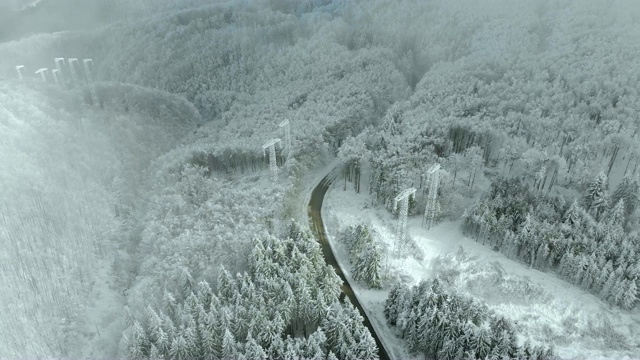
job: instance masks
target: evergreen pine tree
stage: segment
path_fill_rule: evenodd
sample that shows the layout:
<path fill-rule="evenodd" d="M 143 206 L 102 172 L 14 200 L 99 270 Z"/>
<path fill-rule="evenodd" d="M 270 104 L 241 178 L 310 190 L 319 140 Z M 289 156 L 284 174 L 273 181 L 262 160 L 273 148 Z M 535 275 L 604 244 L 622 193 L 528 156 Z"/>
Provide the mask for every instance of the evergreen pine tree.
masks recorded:
<path fill-rule="evenodd" d="M 269 359 L 280 359 L 284 357 L 285 348 L 285 344 L 283 340 L 279 337 L 277 338 L 271 342 L 268 348 L 267 355 Z"/>
<path fill-rule="evenodd" d="M 325 301 L 325 297 L 318 293 L 315 299 L 313 309 L 313 324 L 316 325 L 320 324 L 327 314 L 328 313 L 327 308 L 327 304 Z"/>
<path fill-rule="evenodd" d="M 235 284 L 235 280 L 227 270 L 222 267 L 218 279 L 218 298 L 224 303 L 231 301 L 233 297 L 235 290 L 236 285 Z"/>
<path fill-rule="evenodd" d="M 158 350 L 160 354 L 164 355 L 162 356 L 168 355 L 170 348 L 170 343 L 168 335 L 166 334 L 162 328 L 161 327 L 158 331 L 158 335 L 155 343 Z"/>
<path fill-rule="evenodd" d="M 249 337 L 245 346 L 244 355 L 247 359 L 263 360 L 267 360 L 267 354 L 262 347 L 253 338 Z"/>
<path fill-rule="evenodd" d="M 180 274 L 179 279 L 183 294 L 189 294 L 192 292 L 194 285 L 194 280 L 188 268 L 186 267 L 182 267 L 180 271 Z"/>
<path fill-rule="evenodd" d="M 359 225 L 356 228 L 354 236 L 354 240 L 352 244 L 352 248 L 350 249 L 351 261 L 353 265 L 358 261 L 367 245 L 372 242 L 371 234 L 367 226 Z"/>
<path fill-rule="evenodd" d="M 563 222 L 572 229 L 576 229 L 580 228 L 581 224 L 580 208 L 576 199 L 572 204 L 565 214 Z"/>
<path fill-rule="evenodd" d="M 201 304 L 205 304 L 209 305 L 211 303 L 211 299 L 213 295 L 213 292 L 208 282 L 203 280 L 198 283 L 197 296 L 198 302 Z"/>
<path fill-rule="evenodd" d="M 476 332 L 475 337 L 476 342 L 474 347 L 479 358 L 483 359 L 488 356 L 491 348 L 491 338 L 489 330 L 486 328 L 481 326 Z"/>
<path fill-rule="evenodd" d="M 161 336 L 162 330 L 162 321 L 156 312 L 152 309 L 150 305 L 146 306 L 147 318 L 147 333 L 149 340 L 153 343 L 157 343 L 159 339 L 162 335 Z"/>
<path fill-rule="evenodd" d="M 168 316 L 170 318 L 175 316 L 175 311 L 177 304 L 177 302 L 173 294 L 165 289 L 164 288 L 162 303 L 163 301 L 163 308 L 165 312 Z"/>
<path fill-rule="evenodd" d="M 614 228 L 622 228 L 625 223 L 626 219 L 624 199 L 620 199 L 615 205 L 613 209 L 609 213 L 608 223 L 609 227 Z"/>
<path fill-rule="evenodd" d="M 499 358 L 506 357 L 510 357 L 514 351 L 517 345 L 513 342 L 508 330 L 501 330 L 497 336 L 495 342 L 495 351 Z"/>
<path fill-rule="evenodd" d="M 161 353 L 156 346 L 152 344 L 150 350 L 148 358 L 150 360 L 162 360 L 164 359 L 164 355 L 162 354 Z"/>
<path fill-rule="evenodd" d="M 215 339 L 212 331 L 208 330 L 206 325 L 203 323 L 198 324 L 200 328 L 200 332 L 202 339 L 201 348 L 201 352 L 204 359 L 208 360 L 212 360 L 217 359 L 220 354 L 216 350 Z"/>
<path fill-rule="evenodd" d="M 580 284 L 581 287 L 586 290 L 591 290 L 593 285 L 594 285 L 595 279 L 594 275 L 593 274 L 595 267 L 592 263 L 587 268 L 584 273 L 584 275 Z"/>
<path fill-rule="evenodd" d="M 362 359 L 366 360 L 371 359 L 378 359 L 378 349 L 375 341 L 368 330 L 363 326 L 358 326 L 358 327 L 355 333 L 355 338 L 356 346 L 355 351 L 357 359 Z"/>
<path fill-rule="evenodd" d="M 190 354 L 189 354 L 186 341 L 182 335 L 179 335 L 173 339 L 170 350 L 170 355 L 173 359 L 180 360 L 185 360 L 190 359 Z"/>
<path fill-rule="evenodd" d="M 608 180 L 604 172 L 600 172 L 591 183 L 588 188 L 584 200 L 586 209 L 591 212 L 596 220 L 600 219 L 601 216 L 608 207 L 608 196 L 607 192 L 608 184 Z"/>
<path fill-rule="evenodd" d="M 454 340 L 447 338 L 444 343 L 441 349 L 438 351 L 437 356 L 438 359 L 452 360 L 457 358 L 456 357 L 458 352 L 458 350 L 455 346 L 455 344 Z"/>
<path fill-rule="evenodd" d="M 631 280 L 627 282 L 626 290 L 624 288 L 624 292 L 620 301 L 621 306 L 625 309 L 630 310 L 634 307 L 638 299 L 638 293 L 637 280 Z"/>
<path fill-rule="evenodd" d="M 376 244 L 370 244 L 366 250 L 366 254 L 367 262 L 365 272 L 365 278 L 368 285 L 372 288 L 377 289 L 381 289 L 381 276 L 380 278 L 381 267 L 382 255 L 380 247 Z"/>
<path fill-rule="evenodd" d="M 237 354 L 237 345 L 235 339 L 229 329 L 225 329 L 222 339 L 222 359 L 229 359 L 234 358 Z"/>
<path fill-rule="evenodd" d="M 312 297 L 311 292 L 306 283 L 302 283 L 298 289 L 296 299 L 297 301 L 295 321 L 299 323 L 303 328 L 307 325 L 312 325 L 315 319 L 314 312 L 315 310 L 313 306 L 314 301 Z"/>
<path fill-rule="evenodd" d="M 209 337 L 206 341 L 208 349 L 212 350 L 212 355 L 219 359 L 222 357 L 223 341 L 223 335 L 224 335 L 228 325 L 224 318 L 222 317 L 223 311 L 217 311 L 218 316 L 214 318 L 214 313 L 210 313 L 208 317 L 207 324 L 207 328 L 209 332 Z"/>
<path fill-rule="evenodd" d="M 548 263 L 549 249 L 547 244 L 543 242 L 538 247 L 536 254 L 536 267 L 539 269 L 545 270 L 546 268 Z"/>
<path fill-rule="evenodd" d="M 626 279 L 619 279 L 621 280 L 617 281 L 612 291 L 612 295 L 610 298 L 611 303 L 615 304 L 616 305 L 621 305 L 621 303 L 625 296 L 626 291 L 629 286 L 629 281 Z"/>
<path fill-rule="evenodd" d="M 128 345 L 127 343 L 129 358 L 132 359 L 141 359 L 146 357 L 148 353 L 150 347 L 150 343 L 146 336 L 144 331 L 142 327 L 138 321 L 134 320 L 133 327 L 133 331 L 131 335 L 128 340 Z"/>
<path fill-rule="evenodd" d="M 637 205 L 640 187 L 640 185 L 636 177 L 630 175 L 626 175 L 621 181 L 614 192 L 611 198 L 613 204 L 617 204 L 621 200 L 625 201 L 624 202 L 625 215 L 628 216 L 633 213 Z"/>
<path fill-rule="evenodd" d="M 326 342 L 326 337 L 322 329 L 316 329 L 307 339 L 306 343 L 304 347 L 304 357 L 309 359 L 316 360 L 324 359 L 326 356 L 324 349 L 323 349 Z"/>
<path fill-rule="evenodd" d="M 333 303 L 334 301 L 338 299 L 342 291 L 341 289 L 342 281 L 333 268 L 329 265 L 324 265 L 322 273 L 320 283 L 321 294 L 325 297 L 325 302 L 329 304 Z"/>
<path fill-rule="evenodd" d="M 385 302 L 384 313 L 385 317 L 391 326 L 395 326 L 397 321 L 398 315 L 398 303 L 402 295 L 406 290 L 405 286 L 400 283 L 396 283 L 390 291 L 388 296 Z"/>
<path fill-rule="evenodd" d="M 612 264 L 610 260 L 605 264 L 605 266 L 598 269 L 599 273 L 594 281 L 592 288 L 594 292 L 599 294 L 602 290 L 608 278 L 612 271 Z"/>
<path fill-rule="evenodd" d="M 558 264 L 558 272 L 562 278 L 566 278 L 566 274 L 568 269 L 568 264 L 570 260 L 571 254 L 567 252 L 565 252 L 562 256 Z"/>
<path fill-rule="evenodd" d="M 194 319 L 190 318 L 182 332 L 185 340 L 186 347 L 186 351 L 191 358 L 202 358 L 201 350 L 199 346 L 201 342 L 196 323 Z"/>
<path fill-rule="evenodd" d="M 302 351 L 300 345 L 299 338 L 292 338 L 288 336 L 287 337 L 284 342 L 285 344 L 285 351 L 283 355 L 283 360 L 295 360 L 299 358 Z"/>
<path fill-rule="evenodd" d="M 613 272 L 612 271 L 600 292 L 600 297 L 605 300 L 608 300 L 611 295 L 613 294 L 613 290 L 617 280 L 617 275 Z"/>
<path fill-rule="evenodd" d="M 352 256 L 352 262 L 351 260 L 352 268 L 352 276 L 355 281 L 361 282 L 365 282 L 366 269 L 367 265 L 367 259 L 364 253 L 364 251 L 360 251 L 357 255 Z"/>

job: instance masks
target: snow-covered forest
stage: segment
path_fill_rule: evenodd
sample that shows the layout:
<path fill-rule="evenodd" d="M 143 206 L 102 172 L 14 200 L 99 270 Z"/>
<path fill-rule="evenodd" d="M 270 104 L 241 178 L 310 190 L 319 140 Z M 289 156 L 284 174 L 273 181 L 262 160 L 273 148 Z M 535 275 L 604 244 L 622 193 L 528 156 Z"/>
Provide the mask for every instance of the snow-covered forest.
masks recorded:
<path fill-rule="evenodd" d="M 637 133 L 640 126 L 640 5 L 632 0 L 254 0 L 67 0 L 0 3 L 0 279 L 0 358 L 260 359 L 491 358 L 632 358 L 640 353 L 640 144 Z M 327 175 L 331 176 L 320 230 L 309 218 L 311 190 Z M 561 312 L 582 304 L 607 316 L 596 319 Z M 263 145 L 275 138 L 276 181 L 270 178 L 270 152 Z M 401 191 L 415 189 L 407 199 L 408 218 L 403 222 Z M 324 249 L 334 252 L 338 264 L 330 264 Z M 360 304 L 353 304 L 345 294 L 353 291 Z M 322 244 L 324 231 L 331 244 Z M 289 119 L 290 139 L 284 124 Z"/>

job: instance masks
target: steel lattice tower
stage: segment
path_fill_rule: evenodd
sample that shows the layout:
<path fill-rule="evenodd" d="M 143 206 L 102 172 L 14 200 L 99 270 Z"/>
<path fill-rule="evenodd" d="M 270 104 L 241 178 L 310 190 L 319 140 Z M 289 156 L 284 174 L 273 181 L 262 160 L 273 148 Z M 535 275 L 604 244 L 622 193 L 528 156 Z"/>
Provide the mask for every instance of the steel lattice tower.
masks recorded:
<path fill-rule="evenodd" d="M 396 233 L 397 236 L 396 241 L 396 251 L 397 253 L 404 244 L 406 235 L 406 230 L 408 211 L 409 204 L 408 204 L 410 196 L 415 195 L 417 189 L 413 188 L 408 188 L 396 196 L 394 200 L 394 208 L 400 201 L 400 206 L 398 212 L 398 223 Z"/>
<path fill-rule="evenodd" d="M 285 144 L 287 156 L 287 160 L 290 160 L 292 156 L 291 134 L 290 131 L 290 121 L 286 118 L 279 126 L 284 129 L 285 133 Z"/>
<path fill-rule="evenodd" d="M 69 57 L 68 62 L 70 69 L 71 76 L 73 81 L 73 85 L 76 86 L 78 85 L 78 78 L 77 73 L 73 64 L 75 61 L 77 64 L 78 60 L 77 58 L 70 58 Z"/>
<path fill-rule="evenodd" d="M 22 69 L 24 69 L 24 66 L 22 65 L 17 65 L 16 68 L 16 70 L 18 74 L 19 79 L 22 80 L 23 80 Z"/>
<path fill-rule="evenodd" d="M 90 62 L 93 67 L 93 63 L 92 59 L 83 59 L 84 70 L 86 75 L 87 81 L 89 85 L 89 89 L 92 99 L 93 105 L 98 107 L 99 103 L 98 97 L 92 85 L 93 81 L 92 75 L 90 69 L 89 64 Z"/>
<path fill-rule="evenodd" d="M 47 82 L 46 73 L 47 71 L 48 73 L 48 68 L 40 68 L 34 73 L 39 74 L 44 82 Z"/>
<path fill-rule="evenodd" d="M 52 74 L 55 84 L 61 87 L 62 85 L 62 84 L 59 78 L 60 70 L 58 69 L 53 69 L 52 72 Z"/>
<path fill-rule="evenodd" d="M 70 69 L 71 75 L 73 82 L 72 86 L 79 86 L 79 81 L 77 73 L 75 68 L 73 64 L 78 63 L 78 59 L 76 58 L 70 58 L 69 57 L 68 62 Z M 89 105 L 86 103 L 83 91 L 81 89 L 80 94 L 80 99 L 83 106 L 86 107 Z"/>
<path fill-rule="evenodd" d="M 57 57 L 59 58 L 54 58 L 54 63 L 55 61 L 56 67 L 57 69 L 61 70 L 61 66 L 60 63 L 64 64 L 65 63 L 65 59 L 61 57 Z"/>
<path fill-rule="evenodd" d="M 56 69 L 58 70 L 58 73 L 57 78 L 60 83 L 61 87 L 64 81 L 63 73 L 61 64 L 59 63 L 65 64 L 65 59 L 60 57 L 56 58 L 54 58 L 54 61 L 56 65 Z"/>
<path fill-rule="evenodd" d="M 276 138 L 269 141 L 263 145 L 263 155 L 266 156 L 266 150 L 269 149 L 269 161 L 271 177 L 273 182 L 275 183 L 277 182 L 278 170 L 275 148 L 275 145 L 281 141 L 280 139 Z"/>
<path fill-rule="evenodd" d="M 439 183 L 440 165 L 436 163 L 430 167 L 427 173 L 427 184 L 428 192 L 424 216 L 424 220 L 426 220 L 427 226 L 427 230 L 433 225 L 433 221 L 435 217 L 437 202 L 436 202 Z"/>

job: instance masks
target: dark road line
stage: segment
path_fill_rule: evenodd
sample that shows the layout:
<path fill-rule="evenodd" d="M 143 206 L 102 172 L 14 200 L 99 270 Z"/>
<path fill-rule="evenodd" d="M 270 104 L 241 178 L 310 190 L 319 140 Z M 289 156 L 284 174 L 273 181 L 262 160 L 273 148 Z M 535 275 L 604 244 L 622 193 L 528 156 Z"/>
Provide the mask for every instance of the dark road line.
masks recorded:
<path fill-rule="evenodd" d="M 324 197 L 332 181 L 327 175 L 313 190 L 309 204 L 308 211 L 311 224 L 311 229 L 313 229 L 317 239 L 321 246 L 324 258 L 326 263 L 332 266 L 337 274 L 341 279 L 343 283 L 342 287 L 343 295 L 339 298 L 344 301 L 344 295 L 349 298 L 352 304 L 357 308 L 364 320 L 363 323 L 369 330 L 375 341 L 378 348 L 379 359 L 384 360 L 390 360 L 389 356 L 373 327 L 367 315 L 353 292 L 351 287 L 337 261 L 332 251 L 325 233 L 321 213 Z"/>

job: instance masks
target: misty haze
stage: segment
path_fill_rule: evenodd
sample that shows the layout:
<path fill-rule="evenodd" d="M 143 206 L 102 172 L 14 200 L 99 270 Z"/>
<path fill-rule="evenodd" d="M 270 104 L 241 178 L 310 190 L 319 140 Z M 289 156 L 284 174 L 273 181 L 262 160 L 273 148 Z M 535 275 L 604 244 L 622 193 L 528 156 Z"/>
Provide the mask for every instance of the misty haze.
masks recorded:
<path fill-rule="evenodd" d="M 640 1 L 629 0 L 0 0 L 0 359 L 351 359 L 640 359 Z"/>

